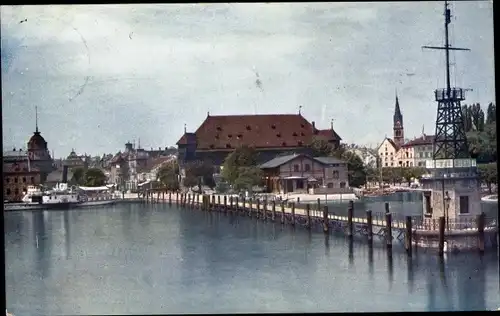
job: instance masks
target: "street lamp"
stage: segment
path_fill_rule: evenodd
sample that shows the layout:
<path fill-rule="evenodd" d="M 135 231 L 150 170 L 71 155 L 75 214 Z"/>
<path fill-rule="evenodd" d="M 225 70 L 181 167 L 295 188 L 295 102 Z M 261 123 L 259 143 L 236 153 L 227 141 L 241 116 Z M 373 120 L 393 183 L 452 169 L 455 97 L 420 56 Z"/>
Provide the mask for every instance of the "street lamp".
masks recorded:
<path fill-rule="evenodd" d="M 451 199 L 448 193 L 448 191 L 445 191 L 445 195 L 444 200 L 445 207 L 446 225 L 448 231 L 449 229 L 449 208 Z"/>

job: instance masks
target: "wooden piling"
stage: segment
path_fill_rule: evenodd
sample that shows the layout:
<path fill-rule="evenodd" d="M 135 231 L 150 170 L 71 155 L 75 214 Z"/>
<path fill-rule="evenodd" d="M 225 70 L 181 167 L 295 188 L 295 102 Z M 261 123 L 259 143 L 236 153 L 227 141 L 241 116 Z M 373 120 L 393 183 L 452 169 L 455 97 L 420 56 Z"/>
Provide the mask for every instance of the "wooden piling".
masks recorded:
<path fill-rule="evenodd" d="M 242 204 L 243 210 L 243 214 L 245 214 L 246 210 L 246 198 L 247 197 L 243 196 Z"/>
<path fill-rule="evenodd" d="M 387 202 L 385 202 L 385 212 L 387 215 L 390 211 L 389 207 L 389 203 Z"/>
<path fill-rule="evenodd" d="M 445 218 L 446 217 L 442 216 L 440 217 L 439 218 L 439 237 L 438 252 L 439 256 L 443 256 L 444 254 L 444 250 L 445 232 Z"/>
<path fill-rule="evenodd" d="M 217 203 L 216 210 L 219 210 L 221 205 L 221 200 L 220 195 L 217 195 Z"/>
<path fill-rule="evenodd" d="M 326 205 L 324 206 L 323 207 L 323 229 L 324 233 L 328 233 L 329 231 L 329 225 L 328 210 L 328 206 Z"/>
<path fill-rule="evenodd" d="M 267 215 L 267 204 L 268 206 L 267 200 L 267 196 L 264 201 L 262 206 L 263 214 L 263 218 L 266 222 L 268 216 Z"/>
<path fill-rule="evenodd" d="M 276 203 L 274 199 L 272 202 L 272 215 L 271 215 L 272 217 L 271 218 L 274 223 L 276 216 Z"/>
<path fill-rule="evenodd" d="M 411 216 L 406 216 L 405 235 L 405 248 L 407 252 L 407 253 L 410 257 L 412 254 L 412 220 Z"/>
<path fill-rule="evenodd" d="M 369 244 L 371 245 L 373 241 L 373 225 L 372 212 L 371 210 L 367 210 L 366 212 L 367 218 L 367 231 Z"/>
<path fill-rule="evenodd" d="M 239 198 L 237 197 L 235 197 L 235 208 L 234 210 L 237 214 L 239 207 Z M 233 209 L 230 210 L 233 211 Z"/>
<path fill-rule="evenodd" d="M 227 212 L 228 205 L 227 204 L 227 197 L 228 196 L 224 195 L 223 200 L 223 206 L 224 212 Z"/>
<path fill-rule="evenodd" d="M 230 209 L 233 210 L 233 196 L 230 196 L 229 199 L 230 205 Z"/>
<path fill-rule="evenodd" d="M 261 218 L 262 217 L 261 210 L 260 199 L 257 199 L 256 204 L 256 212 L 257 218 Z"/>
<path fill-rule="evenodd" d="M 179 200 L 179 192 L 176 192 L 176 205 L 178 206 L 180 201 Z"/>
<path fill-rule="evenodd" d="M 171 205 L 172 203 L 172 192 L 169 192 L 168 200 L 168 204 Z"/>
<path fill-rule="evenodd" d="M 319 217 L 319 213 L 320 215 L 322 210 L 321 207 L 321 199 L 319 198 L 317 198 L 317 206 L 316 210 Z"/>
<path fill-rule="evenodd" d="M 284 202 L 281 202 L 281 224 L 284 224 L 285 222 L 285 206 Z"/>
<path fill-rule="evenodd" d="M 202 208 L 200 206 L 200 196 L 199 192 L 196 196 L 196 204 L 198 209 Z"/>
<path fill-rule="evenodd" d="M 311 228 L 311 224 L 310 209 L 310 204 L 306 204 L 306 226 L 309 230 Z"/>
<path fill-rule="evenodd" d="M 164 203 L 166 199 L 165 197 L 165 193 L 167 192 L 163 191 L 162 194 L 162 199 Z"/>
<path fill-rule="evenodd" d="M 485 221 L 485 214 L 483 211 L 481 214 L 477 216 L 478 237 L 478 249 L 480 253 L 484 253 L 485 247 L 485 237 L 484 233 Z"/>
<path fill-rule="evenodd" d="M 187 206 L 190 208 L 192 208 L 191 197 L 192 197 L 191 194 L 188 194 L 187 199 Z"/>
<path fill-rule="evenodd" d="M 249 198 L 249 216 L 252 217 L 253 215 L 253 199 L 251 198 Z"/>
<path fill-rule="evenodd" d="M 291 223 L 292 226 L 295 226 L 295 202 L 292 202 L 291 205 L 291 214 L 292 218 Z"/>
<path fill-rule="evenodd" d="M 391 213 L 387 213 L 385 214 L 386 220 L 386 245 L 388 249 L 392 248 L 392 242 L 393 238 L 392 233 L 392 215 Z"/>
<path fill-rule="evenodd" d="M 353 201 L 349 201 L 348 210 L 348 230 L 347 234 L 349 238 L 352 238 L 353 236 Z"/>

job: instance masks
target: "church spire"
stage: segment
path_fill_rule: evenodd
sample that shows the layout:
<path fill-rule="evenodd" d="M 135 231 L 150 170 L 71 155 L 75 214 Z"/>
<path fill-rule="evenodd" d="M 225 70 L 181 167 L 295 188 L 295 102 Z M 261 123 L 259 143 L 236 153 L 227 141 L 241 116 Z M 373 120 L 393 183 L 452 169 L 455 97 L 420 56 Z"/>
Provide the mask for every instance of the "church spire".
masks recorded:
<path fill-rule="evenodd" d="M 35 116 L 36 123 L 35 121 L 36 125 L 36 129 L 35 133 L 39 133 L 38 126 L 38 115 L 37 106 L 35 106 L 35 112 L 36 118 Z"/>
<path fill-rule="evenodd" d="M 395 109 L 393 119 L 394 126 L 395 125 L 396 125 L 398 121 L 400 125 L 403 125 L 403 117 L 400 108 L 398 96 L 396 90 L 395 101 Z"/>

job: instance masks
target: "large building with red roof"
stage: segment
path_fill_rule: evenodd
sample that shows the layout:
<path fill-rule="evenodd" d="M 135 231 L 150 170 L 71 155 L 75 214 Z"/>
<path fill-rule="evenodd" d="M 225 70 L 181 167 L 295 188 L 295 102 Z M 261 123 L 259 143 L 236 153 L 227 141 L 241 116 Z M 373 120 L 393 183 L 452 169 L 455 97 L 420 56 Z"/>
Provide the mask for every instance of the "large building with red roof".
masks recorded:
<path fill-rule="evenodd" d="M 255 148 L 259 155 L 259 163 L 263 163 L 281 154 L 306 153 L 310 152 L 308 146 L 315 137 L 323 139 L 337 147 L 341 139 L 331 125 L 330 129 L 317 129 L 314 122 L 310 122 L 300 114 L 230 115 L 208 115 L 195 132 L 185 132 L 177 143 L 178 147 L 178 158 L 180 166 L 187 162 L 208 160 L 216 166 L 222 165 L 226 156 L 239 147 L 244 145 Z"/>

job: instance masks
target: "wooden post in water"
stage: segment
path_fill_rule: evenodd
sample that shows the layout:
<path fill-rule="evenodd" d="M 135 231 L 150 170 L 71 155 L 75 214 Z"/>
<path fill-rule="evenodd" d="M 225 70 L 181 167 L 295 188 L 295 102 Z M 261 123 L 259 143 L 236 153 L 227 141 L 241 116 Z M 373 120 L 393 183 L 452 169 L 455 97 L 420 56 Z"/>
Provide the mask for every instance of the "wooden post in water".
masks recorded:
<path fill-rule="evenodd" d="M 260 201 L 260 199 L 257 199 L 256 204 L 257 212 L 256 210 L 257 218 L 261 217 Z"/>
<path fill-rule="evenodd" d="M 444 251 L 445 233 L 445 218 L 446 217 L 442 216 L 440 217 L 439 218 L 439 237 L 438 252 L 439 256 L 443 256 L 444 255 Z"/>
<path fill-rule="evenodd" d="M 242 199 L 243 214 L 245 214 L 246 210 L 246 198 L 244 195 Z"/>
<path fill-rule="evenodd" d="M 200 195 L 201 194 L 197 193 L 196 198 L 196 207 L 197 209 L 201 209 L 200 202 Z"/>
<path fill-rule="evenodd" d="M 263 213 L 263 219 L 266 220 L 267 220 L 267 207 L 268 203 L 267 200 L 267 196 L 264 200 L 262 207 Z"/>
<path fill-rule="evenodd" d="M 229 198 L 230 204 L 230 208 L 232 212 L 233 209 L 233 196 L 230 196 Z"/>
<path fill-rule="evenodd" d="M 295 202 L 292 202 L 291 205 L 291 219 L 292 217 L 291 224 L 293 226 L 295 226 Z"/>
<path fill-rule="evenodd" d="M 237 214 L 238 211 L 239 205 L 239 199 L 237 195 L 235 198 L 235 206 L 234 210 Z M 230 210 L 233 211 L 233 209 Z"/>
<path fill-rule="evenodd" d="M 392 247 L 392 238 L 393 240 L 392 231 L 392 215 L 391 213 L 387 213 L 385 214 L 386 220 L 386 245 L 388 249 L 391 249 Z"/>
<path fill-rule="evenodd" d="M 272 217 L 271 218 L 273 222 L 275 221 L 276 213 L 276 202 L 274 199 L 272 202 L 272 215 L 271 215 Z"/>
<path fill-rule="evenodd" d="M 220 195 L 217 195 L 217 203 L 216 210 L 219 210 L 221 205 L 221 200 Z"/>
<path fill-rule="evenodd" d="M 187 199 L 187 204 L 190 209 L 191 207 L 191 194 L 188 194 Z"/>
<path fill-rule="evenodd" d="M 169 205 L 173 204 L 172 203 L 172 192 L 169 192 L 168 201 Z"/>
<path fill-rule="evenodd" d="M 252 217 L 253 215 L 253 199 L 251 198 L 249 198 L 249 216 Z"/>
<path fill-rule="evenodd" d="M 326 205 L 324 206 L 323 207 L 323 229 L 324 233 L 328 234 L 329 230 L 329 223 L 328 210 L 328 206 Z"/>
<path fill-rule="evenodd" d="M 284 224 L 285 222 L 285 205 L 283 201 L 281 203 L 281 224 Z"/>
<path fill-rule="evenodd" d="M 216 202 L 215 195 L 212 195 L 212 206 L 211 210 L 215 210 L 216 208 Z"/>
<path fill-rule="evenodd" d="M 388 214 L 390 212 L 389 207 L 389 203 L 387 202 L 385 202 L 385 213 Z"/>
<path fill-rule="evenodd" d="M 227 201 L 227 197 L 228 196 L 224 195 L 223 200 L 223 205 L 224 203 L 223 209 L 224 207 L 224 212 L 227 212 L 227 206 L 228 208 Z"/>
<path fill-rule="evenodd" d="M 179 193 L 177 190 L 176 195 L 176 204 L 178 207 L 179 203 Z"/>
<path fill-rule="evenodd" d="M 483 211 L 481 214 L 477 216 L 477 220 L 478 238 L 478 249 L 480 253 L 484 253 L 485 247 L 485 237 L 484 233 L 485 223 L 485 214 Z"/>
<path fill-rule="evenodd" d="M 311 228 L 311 224 L 310 209 L 310 204 L 308 204 L 310 203 L 306 204 L 306 226 L 309 230 Z"/>
<path fill-rule="evenodd" d="M 321 199 L 319 198 L 317 198 L 317 207 L 316 211 L 318 212 L 318 217 L 319 215 L 319 213 L 320 215 L 322 210 L 321 207 Z"/>
<path fill-rule="evenodd" d="M 165 193 L 167 192 L 163 191 L 162 194 L 162 198 L 164 203 L 166 199 L 165 197 Z"/>
<path fill-rule="evenodd" d="M 412 220 L 411 216 L 406 216 L 405 235 L 405 248 L 407 252 L 407 253 L 410 257 L 412 254 Z"/>
<path fill-rule="evenodd" d="M 366 212 L 367 218 L 367 222 L 368 240 L 370 245 L 372 245 L 373 239 L 373 225 L 372 212 L 371 210 L 367 210 Z"/>
<path fill-rule="evenodd" d="M 348 232 L 347 234 L 349 238 L 352 238 L 353 236 L 353 200 L 349 201 L 348 210 Z"/>

